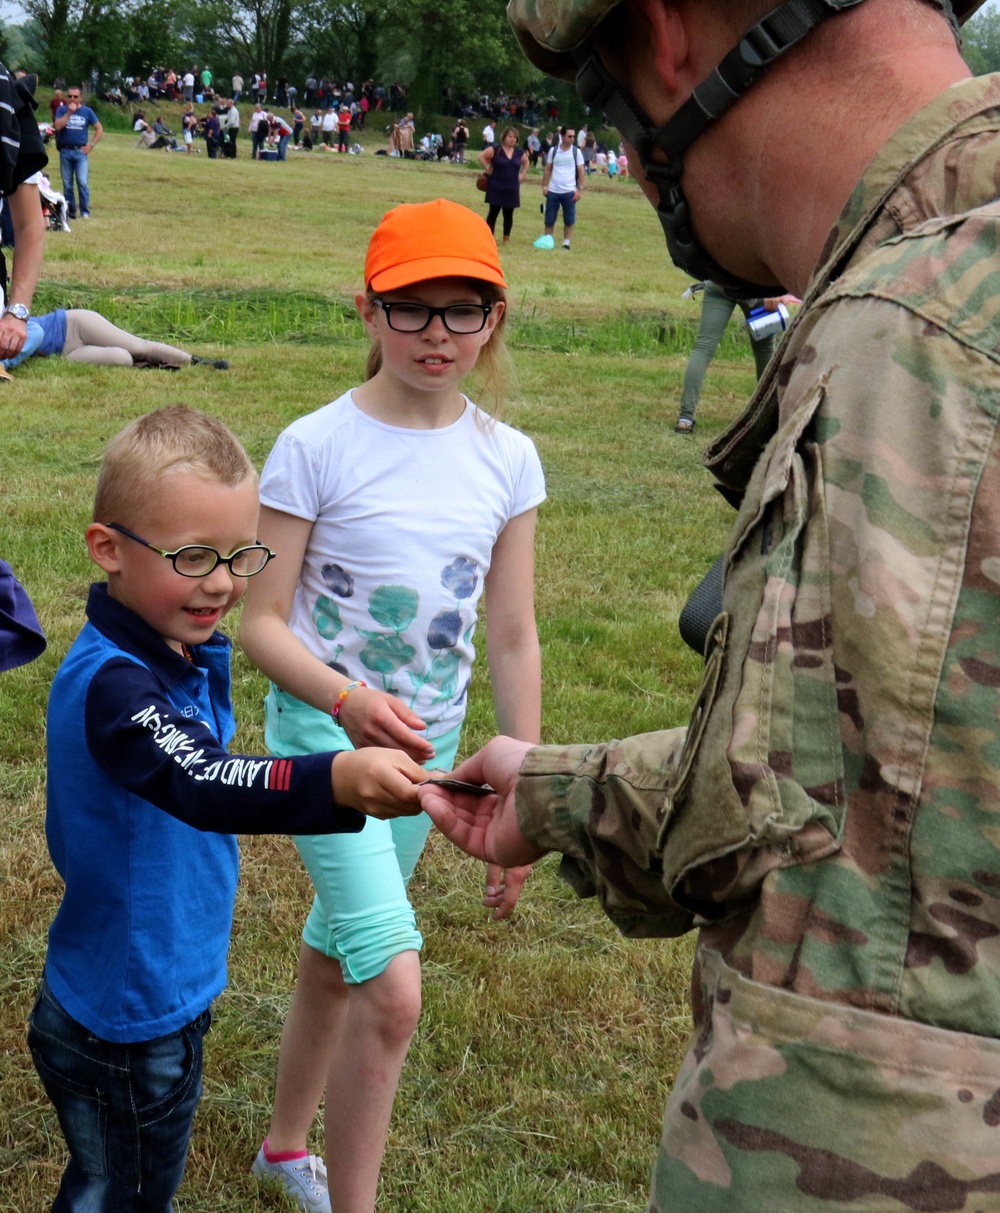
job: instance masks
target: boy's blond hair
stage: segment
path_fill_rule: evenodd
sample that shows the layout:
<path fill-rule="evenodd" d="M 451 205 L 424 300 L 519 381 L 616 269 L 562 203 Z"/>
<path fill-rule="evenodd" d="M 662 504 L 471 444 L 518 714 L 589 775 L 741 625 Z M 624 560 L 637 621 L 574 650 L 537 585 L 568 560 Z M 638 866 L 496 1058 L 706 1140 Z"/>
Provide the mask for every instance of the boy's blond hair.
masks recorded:
<path fill-rule="evenodd" d="M 149 499 L 165 473 L 172 470 L 190 471 L 227 486 L 235 486 L 250 478 L 256 479 L 256 471 L 241 443 L 220 420 L 180 403 L 162 407 L 131 422 L 110 441 L 104 453 L 95 496 L 93 520 L 97 522 L 123 521 L 128 519 L 137 506 Z"/>

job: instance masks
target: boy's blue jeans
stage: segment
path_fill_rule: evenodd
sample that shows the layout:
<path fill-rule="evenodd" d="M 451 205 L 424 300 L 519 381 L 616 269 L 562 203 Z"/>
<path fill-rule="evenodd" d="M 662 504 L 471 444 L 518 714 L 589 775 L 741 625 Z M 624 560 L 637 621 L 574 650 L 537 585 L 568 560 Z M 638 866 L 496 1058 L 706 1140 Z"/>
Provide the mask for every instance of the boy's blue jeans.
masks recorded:
<path fill-rule="evenodd" d="M 54 998 L 43 978 L 29 1021 L 28 1042 L 36 1070 L 55 1109 L 71 1156 L 52 1208 L 53 1213 L 172 1213 L 172 1200 L 184 1173 L 193 1118 L 201 1095 L 202 1043 L 211 1022 L 210 1009 L 176 1033 L 149 1041 L 122 1045 L 101 1040 L 69 1016 Z"/>

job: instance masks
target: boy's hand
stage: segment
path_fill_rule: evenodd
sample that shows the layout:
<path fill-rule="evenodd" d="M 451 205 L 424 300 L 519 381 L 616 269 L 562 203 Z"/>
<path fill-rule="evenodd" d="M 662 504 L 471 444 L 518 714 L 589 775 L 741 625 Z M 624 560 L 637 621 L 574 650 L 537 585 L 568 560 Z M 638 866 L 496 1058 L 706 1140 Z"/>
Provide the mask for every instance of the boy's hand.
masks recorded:
<path fill-rule="evenodd" d="M 357 809 L 380 820 L 384 820 L 403 815 L 415 815 L 421 811 L 416 785 L 428 778 L 428 773 L 400 751 L 373 747 L 339 753 L 331 765 L 331 780 L 334 799 L 338 804 Z"/>
<path fill-rule="evenodd" d="M 384 747 L 402 750 L 418 763 L 428 762 L 434 755 L 433 745 L 413 731 L 426 728 L 425 722 L 399 699 L 385 692 L 366 687 L 358 687 L 351 690 L 341 703 L 337 719 L 354 745 L 359 749 L 366 747 Z"/>

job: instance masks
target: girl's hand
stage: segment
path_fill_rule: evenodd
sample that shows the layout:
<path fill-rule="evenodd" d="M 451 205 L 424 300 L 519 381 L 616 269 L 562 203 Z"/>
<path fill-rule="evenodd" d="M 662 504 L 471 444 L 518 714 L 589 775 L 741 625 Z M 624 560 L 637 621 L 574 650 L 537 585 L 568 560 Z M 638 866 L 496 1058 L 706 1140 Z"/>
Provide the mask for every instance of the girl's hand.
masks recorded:
<path fill-rule="evenodd" d="M 424 721 L 396 697 L 372 688 L 358 687 L 351 690 L 342 701 L 337 720 L 357 748 L 376 746 L 402 750 L 413 760 L 420 763 L 428 762 L 434 755 L 434 748 L 430 742 L 416 734 L 413 730 L 426 728 Z"/>
<path fill-rule="evenodd" d="M 515 907 L 524 884 L 532 872 L 532 865 L 526 865 L 504 869 L 494 864 L 487 864 L 485 895 L 482 904 L 488 908 L 494 908 L 493 920 L 498 921 L 510 915 Z"/>
<path fill-rule="evenodd" d="M 403 815 L 415 815 L 421 811 L 416 785 L 428 778 L 428 773 L 398 750 L 369 747 L 364 749 L 340 752 L 331 765 L 331 781 L 334 799 L 338 804 L 357 809 L 373 817 L 384 820 Z"/>

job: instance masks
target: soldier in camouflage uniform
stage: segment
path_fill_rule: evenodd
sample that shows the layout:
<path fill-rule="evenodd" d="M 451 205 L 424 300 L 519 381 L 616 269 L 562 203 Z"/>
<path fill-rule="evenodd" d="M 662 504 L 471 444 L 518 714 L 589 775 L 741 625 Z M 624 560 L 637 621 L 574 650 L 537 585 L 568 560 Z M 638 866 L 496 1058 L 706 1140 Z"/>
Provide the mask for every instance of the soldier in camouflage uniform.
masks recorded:
<path fill-rule="evenodd" d="M 477 857 L 512 865 L 561 851 L 563 874 L 581 895 L 595 895 L 625 934 L 661 937 L 700 927 L 693 991 L 696 1031 L 666 1110 L 650 1205 L 652 1213 L 887 1213 L 1000 1211 L 1000 306 L 1000 76 L 969 80 L 942 14 L 920 0 L 793 0 L 797 11 L 844 8 L 796 39 L 773 23 L 740 43 L 744 63 L 769 54 L 767 40 L 790 44 L 766 73 L 734 67 L 721 37 L 754 4 L 748 0 L 512 0 L 513 24 L 532 59 L 552 72 L 576 62 L 578 87 L 625 128 L 676 259 L 701 278 L 711 257 L 762 295 L 782 286 L 804 296 L 804 306 L 744 414 L 709 450 L 705 461 L 727 493 L 743 502 L 727 554 L 723 606 L 707 642 L 705 678 L 688 727 L 598 745 L 530 748 L 499 738 L 457 770 L 459 778 L 489 781 L 501 795 L 478 802 L 428 787 L 421 798 L 442 829 Z M 723 64 L 688 107 L 694 78 L 689 60 Z M 748 195 L 759 204 L 756 225 L 740 207 Z M 765 130 L 772 154 L 752 155 Z"/>

